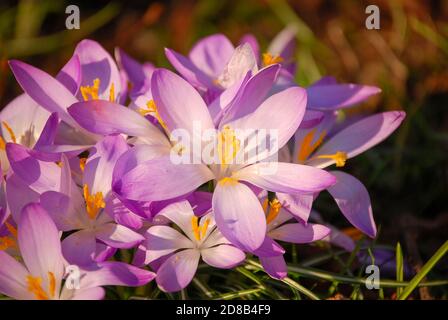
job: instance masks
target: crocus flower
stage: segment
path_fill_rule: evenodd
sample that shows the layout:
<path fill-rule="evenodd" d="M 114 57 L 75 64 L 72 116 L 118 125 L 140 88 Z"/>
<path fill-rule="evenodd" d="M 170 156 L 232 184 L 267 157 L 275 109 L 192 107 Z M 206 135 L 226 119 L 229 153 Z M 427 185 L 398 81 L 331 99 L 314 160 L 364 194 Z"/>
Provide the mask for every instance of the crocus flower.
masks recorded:
<path fill-rule="evenodd" d="M 212 201 L 216 222 L 220 230 L 233 244 L 250 251 L 257 249 L 263 242 L 266 231 L 266 223 L 263 210 L 257 198 L 246 183 L 273 191 L 297 193 L 313 193 L 326 188 L 335 182 L 334 178 L 325 172 L 307 166 L 284 163 L 275 163 L 277 170 L 275 174 L 263 173 L 266 163 L 254 163 L 256 159 L 245 157 L 243 164 L 231 164 L 226 162 L 233 159 L 231 154 L 221 154 L 220 164 L 207 166 L 204 162 L 197 164 L 174 164 L 168 154 L 150 159 L 144 156 L 145 147 L 137 146 L 122 156 L 115 169 L 113 187 L 115 192 L 123 198 L 138 201 L 151 201 L 169 199 L 190 192 L 209 180 L 217 181 Z M 234 118 L 229 118 L 228 122 L 220 122 L 218 137 L 224 145 L 235 142 L 234 129 L 278 129 L 278 144 L 281 148 L 290 138 L 301 122 L 306 104 L 306 95 L 303 89 L 296 87 L 287 89 L 262 101 L 257 100 L 260 104 L 251 106 L 253 112 L 246 114 L 236 113 Z M 192 138 L 201 133 L 193 132 L 193 122 L 200 122 L 202 131 L 215 128 L 206 105 L 196 90 L 187 82 L 170 71 L 161 69 L 152 74 L 152 91 L 159 115 L 170 133 L 178 127 L 187 130 Z M 245 155 L 250 151 L 250 144 L 246 144 L 238 151 Z M 87 112 L 90 108 L 82 108 L 83 112 Z"/>
<path fill-rule="evenodd" d="M 39 204 L 31 203 L 24 208 L 20 219 L 17 237 L 23 264 L 4 252 L 0 250 L 0 293 L 16 299 L 25 300 L 50 300 L 103 299 L 105 292 L 101 287 L 108 285 L 140 286 L 149 282 L 155 277 L 154 273 L 119 262 L 106 262 L 98 264 L 87 269 L 79 269 L 79 289 L 63 286 L 63 280 L 67 264 L 62 255 L 59 232 L 49 215 Z"/>
<path fill-rule="evenodd" d="M 54 145 L 48 145 L 40 150 L 56 153 L 55 159 L 68 150 L 81 152 L 99 141 L 101 137 L 93 134 L 80 127 L 66 111 L 69 106 L 79 101 L 103 99 L 110 101 L 123 101 L 126 97 L 121 94 L 122 78 L 112 57 L 96 42 L 89 40 L 83 40 L 77 45 L 72 59 L 78 62 L 73 71 L 77 76 L 72 89 L 68 88 L 59 81 L 45 72 L 23 62 L 15 60 L 9 62 L 12 70 L 18 82 L 26 93 L 39 105 L 51 113 L 57 112 L 62 122 L 61 127 L 54 139 Z"/>
<path fill-rule="evenodd" d="M 142 236 L 124 225 L 115 223 L 114 218 L 121 222 L 137 228 L 141 227 L 141 218 L 133 214 L 116 199 L 111 190 L 112 171 L 116 161 L 121 154 L 129 148 L 123 137 L 119 136 L 107 136 L 95 145 L 87 159 L 81 160 L 80 164 L 83 168 L 82 192 L 72 179 L 71 175 L 70 164 L 64 154 L 62 158 L 61 167 L 53 163 L 41 161 L 32 157 L 23 147 L 15 144 L 7 144 L 7 150 L 14 172 L 19 178 L 28 182 L 26 186 L 18 187 L 19 192 L 23 194 L 26 187 L 33 187 L 37 184 L 39 188 L 34 188 L 33 199 L 37 198 L 47 210 L 61 231 L 77 230 L 62 241 L 62 249 L 65 256 L 69 262 L 87 266 L 98 255 L 97 240 L 113 248 L 130 248 L 136 246 L 143 240 Z M 44 172 L 39 171 L 39 165 L 45 168 Z M 14 189 L 14 180 L 9 187 Z M 20 206 L 15 206 L 15 211 L 20 210 Z M 28 179 L 35 179 L 38 177 L 35 182 Z M 30 200 L 22 199 L 25 203 Z M 16 216 L 16 221 L 20 220 Z"/>
<path fill-rule="evenodd" d="M 244 261 L 245 255 L 243 251 L 230 244 L 219 231 L 214 222 L 213 215 L 209 213 L 199 218 L 195 215 L 191 206 L 186 200 L 166 206 L 157 216 L 162 216 L 174 223 L 183 233 L 168 225 L 158 225 L 150 227 L 145 234 L 145 241 L 142 245 L 146 248 L 146 256 L 143 263 L 148 264 L 162 260 L 158 267 L 156 280 L 160 289 L 167 292 L 179 291 L 187 286 L 195 275 L 200 259 L 209 265 L 218 268 L 227 269 L 232 268 Z"/>
<path fill-rule="evenodd" d="M 331 136 L 331 130 L 335 123 L 336 117 L 336 112 L 327 113 L 324 120 L 318 125 L 309 129 L 299 129 L 295 135 L 294 150 L 292 158 L 292 162 L 305 164 L 319 168 L 325 168 L 334 164 L 339 168 L 343 167 L 347 160 L 373 147 L 388 137 L 401 124 L 406 114 L 401 111 L 390 111 L 366 117 L 350 125 Z M 337 183 L 327 189 L 333 197 L 344 216 L 356 227 L 372 238 L 376 236 L 376 226 L 374 220 L 368 191 L 360 181 L 351 175 L 341 171 L 330 171 L 337 179 Z M 299 195 L 277 194 L 280 200 L 288 205 L 292 212 L 303 221 L 307 221 L 315 195 Z M 326 140 L 328 133 L 330 133 L 330 137 Z"/>

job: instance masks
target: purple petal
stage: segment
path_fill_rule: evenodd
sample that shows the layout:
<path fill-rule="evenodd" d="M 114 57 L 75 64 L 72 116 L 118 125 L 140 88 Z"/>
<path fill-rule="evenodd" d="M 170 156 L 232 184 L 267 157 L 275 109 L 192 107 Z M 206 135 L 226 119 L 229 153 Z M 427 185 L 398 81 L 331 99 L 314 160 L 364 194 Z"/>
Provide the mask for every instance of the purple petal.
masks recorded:
<path fill-rule="evenodd" d="M 364 185 L 357 179 L 351 175 L 340 171 L 334 171 L 330 172 L 337 178 L 337 183 L 328 189 L 329 193 L 332 195 L 341 211 L 348 220 L 357 228 L 372 238 L 375 238 L 376 234 L 376 226 L 374 221 L 370 199 L 368 192 Z"/>
<path fill-rule="evenodd" d="M 122 197 L 133 200 L 144 201 L 153 201 L 169 199 L 182 195 L 194 190 L 201 185 L 215 177 L 205 165 L 199 164 L 173 164 L 169 155 L 160 157 L 141 163 L 121 177 L 113 186 L 114 191 Z"/>
<path fill-rule="evenodd" d="M 78 127 L 74 120 L 67 113 L 67 107 L 78 101 L 78 100 L 65 86 L 45 72 L 23 62 L 15 60 L 11 60 L 9 63 L 12 70 L 17 80 L 25 92 L 39 105 L 43 107 L 51 113 L 58 112 L 61 119 L 70 125 L 76 128 Z"/>
<path fill-rule="evenodd" d="M 15 299 L 20 300 L 30 300 L 34 298 L 33 294 L 27 290 L 26 278 L 29 274 L 28 270 L 20 263 L 15 259 L 9 255 L 5 252 L 0 250 L 0 293 Z"/>
<path fill-rule="evenodd" d="M 287 275 L 287 266 L 285 261 L 283 255 L 278 255 L 280 256 L 262 257 L 259 258 L 262 265 L 265 271 L 272 277 L 276 279 L 282 279 L 286 277 Z"/>
<path fill-rule="evenodd" d="M 100 82 L 99 91 L 98 93 L 100 97 L 103 96 L 107 99 L 109 98 L 110 87 L 114 84 L 115 94 L 114 101 L 116 101 L 118 95 L 121 91 L 121 81 L 118 69 L 112 57 L 104 50 L 100 44 L 95 41 L 86 39 L 79 42 L 75 50 L 74 54 L 78 56 L 80 61 L 82 72 L 82 86 L 92 86 L 95 79 L 99 78 Z M 79 100 L 83 100 L 82 95 L 78 93 Z"/>
<path fill-rule="evenodd" d="M 109 223 L 97 228 L 95 233 L 97 238 L 102 241 L 106 244 L 114 248 L 127 249 L 132 248 L 136 246 L 144 240 L 144 237 L 138 233 L 126 227 L 112 223 Z"/>
<path fill-rule="evenodd" d="M 81 84 L 81 67 L 78 55 L 73 55 L 69 61 L 65 65 L 61 70 L 55 78 L 61 83 L 75 96 Z"/>
<path fill-rule="evenodd" d="M 99 287 L 93 287 L 95 288 L 91 288 L 83 290 L 82 289 L 74 291 L 74 295 L 71 298 L 71 300 L 100 300 L 104 299 L 105 295 L 105 291 L 103 288 Z"/>
<path fill-rule="evenodd" d="M 200 135 L 203 131 L 193 130 L 195 123 L 200 124 L 202 130 L 213 129 L 214 125 L 206 105 L 199 94 L 190 84 L 180 77 L 169 70 L 163 69 L 159 69 L 154 72 L 151 83 L 151 88 L 155 103 L 160 116 L 170 131 L 177 129 L 182 129 L 193 135 L 190 139 L 194 139 L 196 134 Z"/>
<path fill-rule="evenodd" d="M 41 193 L 52 190 L 55 191 L 59 191 L 60 183 L 61 169 L 54 163 L 41 161 L 33 157 L 28 149 L 20 145 L 16 144 L 8 143 L 6 147 L 6 151 L 13 171 L 36 192 Z"/>
<path fill-rule="evenodd" d="M 134 286 L 132 287 L 142 286 L 152 281 L 155 277 L 155 273 L 121 262 L 109 261 L 111 262 L 104 262 L 98 263 L 97 267 L 89 268 L 87 274 L 82 279 L 80 285 L 83 288 L 90 288 L 108 285 L 123 286 Z"/>
<path fill-rule="evenodd" d="M 21 255 L 30 273 L 35 277 L 39 276 L 43 279 L 47 279 L 49 271 L 53 273 L 56 279 L 56 293 L 59 289 L 59 283 L 64 273 L 64 261 L 61 252 L 61 248 L 59 232 L 50 217 L 40 204 L 34 203 L 27 205 L 22 211 L 19 224 L 18 233 L 18 239 Z"/>
<path fill-rule="evenodd" d="M 89 230 L 82 230 L 71 234 L 62 241 L 62 250 L 64 257 L 69 263 L 74 264 L 81 266 L 86 266 L 90 265 L 94 262 L 94 258 L 96 250 L 96 241 L 94 232 Z"/>
<path fill-rule="evenodd" d="M 316 159 L 318 155 L 333 154 L 339 151 L 347 153 L 347 157 L 351 158 L 373 147 L 385 139 L 391 134 L 392 134 L 405 118 L 405 113 L 401 111 L 391 111 L 382 113 L 367 117 L 359 121 L 339 132 L 326 142 L 323 145 L 315 154 L 314 160 L 309 161 L 308 163 L 313 166 L 325 167 L 334 163 L 334 160 L 330 159 Z"/>
<path fill-rule="evenodd" d="M 378 87 L 352 84 L 332 84 L 328 85 L 318 85 L 307 87 L 308 101 L 307 108 L 326 110 L 333 110 L 352 106 L 362 102 L 371 96 L 379 93 L 381 91 Z"/>
<path fill-rule="evenodd" d="M 20 221 L 20 217 L 23 207 L 29 203 L 33 202 L 37 202 L 39 199 L 39 194 L 29 187 L 29 185 L 21 179 L 15 173 L 6 179 L 6 191 L 8 207 L 13 217 L 16 222 Z"/>
<path fill-rule="evenodd" d="M 134 111 L 118 104 L 102 100 L 92 100 L 94 101 L 81 102 L 74 104 L 67 110 L 70 114 L 82 127 L 91 132 L 103 135 L 113 135 L 122 133 L 133 136 L 144 137 L 150 142 L 157 144 L 161 144 L 166 139 L 162 132 L 141 115 Z"/>
<path fill-rule="evenodd" d="M 304 117 L 300 125 L 301 130 L 302 129 L 307 129 L 312 128 L 316 126 L 323 121 L 324 117 L 324 113 L 320 111 L 318 111 L 307 109 L 305 113 Z"/>
<path fill-rule="evenodd" d="M 230 59 L 235 50 L 234 47 L 230 41 L 225 35 L 219 34 L 215 34 L 203 38 L 194 45 L 189 54 L 190 59 L 194 65 L 210 77 L 215 79 L 222 73 L 225 66 Z"/>
<path fill-rule="evenodd" d="M 167 58 L 176 70 L 190 83 L 194 86 L 202 90 L 206 90 L 208 88 L 216 87 L 215 86 L 209 77 L 201 70 L 197 67 L 186 57 L 182 55 L 171 49 L 165 48 L 165 54 Z"/>
<path fill-rule="evenodd" d="M 275 241 L 270 238 L 270 237 L 266 236 L 264 241 L 263 243 L 257 250 L 253 251 L 253 254 L 257 255 L 259 257 L 268 257 L 282 255 L 285 253 L 285 250 Z"/>
<path fill-rule="evenodd" d="M 159 287 L 162 291 L 169 292 L 174 292 L 179 291 L 186 287 L 191 281 L 195 275 L 200 257 L 199 251 L 195 249 L 188 249 L 176 253 L 163 263 L 158 270 L 156 280 Z"/>
<path fill-rule="evenodd" d="M 307 223 L 311 210 L 314 199 L 314 194 L 289 194 L 277 192 L 276 195 L 282 206 L 284 208 L 295 217 L 299 219 L 304 223 Z"/>
<path fill-rule="evenodd" d="M 245 167 L 233 174 L 236 179 L 246 181 L 266 190 L 293 194 L 302 193 L 313 193 L 323 190 L 336 183 L 336 178 L 327 172 L 310 166 L 288 163 L 264 163 L 262 162 Z"/>
<path fill-rule="evenodd" d="M 258 42 L 255 36 L 251 34 L 246 34 L 241 38 L 239 43 L 242 44 L 246 43 L 250 45 L 252 50 L 254 54 L 257 59 L 257 63 L 259 64 L 260 50 Z"/>
<path fill-rule="evenodd" d="M 228 269 L 232 268 L 236 266 L 245 260 L 245 256 L 244 252 L 233 246 L 224 244 L 214 247 L 201 250 L 201 256 L 205 263 L 214 267 L 224 269 Z"/>
<path fill-rule="evenodd" d="M 274 229 L 269 232 L 269 236 L 273 238 L 281 241 L 300 244 L 304 243 L 308 243 L 323 239 L 330 234 L 330 229 L 323 225 L 317 224 L 313 224 L 309 223 L 305 225 L 301 223 L 288 223 Z"/>
<path fill-rule="evenodd" d="M 266 230 L 266 224 L 265 215 L 261 205 L 258 199 L 252 191 L 246 185 L 239 183 L 226 183 L 220 182 L 216 187 L 213 197 L 213 209 L 217 226 L 223 235 L 231 242 L 239 247 L 249 251 L 253 251 L 259 248 L 262 244 L 265 238 Z"/>

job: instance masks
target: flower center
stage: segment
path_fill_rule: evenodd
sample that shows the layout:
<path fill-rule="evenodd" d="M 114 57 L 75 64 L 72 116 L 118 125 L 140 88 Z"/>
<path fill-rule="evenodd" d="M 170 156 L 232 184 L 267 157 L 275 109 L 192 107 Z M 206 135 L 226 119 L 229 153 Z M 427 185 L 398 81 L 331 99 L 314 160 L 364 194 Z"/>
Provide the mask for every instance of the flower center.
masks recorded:
<path fill-rule="evenodd" d="M 225 177 L 220 180 L 219 181 L 218 183 L 223 186 L 233 186 L 238 184 L 238 180 L 232 177 Z"/>
<path fill-rule="evenodd" d="M 81 93 L 83 97 L 84 101 L 88 101 L 90 96 L 91 100 L 98 100 L 99 98 L 99 94 L 100 80 L 101 79 L 98 78 L 94 79 L 93 84 L 92 86 L 81 86 L 80 89 Z M 109 101 L 114 103 L 115 99 L 115 94 L 114 83 L 111 83 L 111 85 L 109 91 Z"/>
<path fill-rule="evenodd" d="M 266 198 L 263 203 L 263 209 L 266 213 L 267 215 L 266 220 L 267 224 L 269 224 L 277 217 L 282 206 L 279 200 L 275 198 L 274 200 L 270 201 Z"/>
<path fill-rule="evenodd" d="M 154 99 L 153 101 L 152 99 L 148 101 L 145 107 L 146 108 L 141 108 L 138 110 L 141 115 L 144 116 L 148 115 L 149 114 L 155 117 L 161 126 L 166 130 L 167 130 L 167 127 L 165 123 L 162 119 L 159 113 L 156 105 Z"/>
<path fill-rule="evenodd" d="M 277 55 L 273 55 L 269 53 L 264 53 L 262 54 L 263 66 L 268 66 L 274 64 L 280 63 L 284 61 L 284 60 L 281 56 Z"/>
<path fill-rule="evenodd" d="M 86 207 L 87 213 L 90 219 L 94 220 L 97 216 L 99 211 L 103 208 L 105 208 L 105 203 L 103 197 L 102 192 L 97 192 L 97 193 L 93 195 L 89 193 L 89 189 L 87 184 L 84 184 L 83 191 L 84 196 L 86 204 Z"/>
<path fill-rule="evenodd" d="M 199 218 L 195 216 L 193 216 L 191 220 L 191 224 L 193 233 L 196 240 L 198 241 L 202 240 L 205 236 L 211 219 L 207 218 L 201 227 L 199 224 Z"/>
<path fill-rule="evenodd" d="M 31 275 L 27 276 L 26 280 L 28 287 L 28 291 L 34 294 L 36 299 L 39 300 L 48 300 L 49 296 L 53 298 L 55 296 L 56 286 L 56 280 L 54 275 L 52 272 L 48 272 L 48 281 L 49 295 L 42 287 L 42 278 L 40 277 L 35 277 Z"/>
<path fill-rule="evenodd" d="M 307 133 L 303 139 L 297 156 L 297 161 L 300 163 L 304 163 L 313 152 L 322 144 L 323 140 L 326 135 L 325 131 L 322 132 L 316 142 L 313 143 L 314 137 L 315 137 L 316 129 L 313 129 L 313 130 Z"/>
<path fill-rule="evenodd" d="M 221 166 L 225 167 L 226 166 L 232 163 L 238 153 L 240 149 L 240 140 L 236 136 L 235 132 L 230 126 L 226 125 L 218 135 L 218 139 L 217 150 Z"/>

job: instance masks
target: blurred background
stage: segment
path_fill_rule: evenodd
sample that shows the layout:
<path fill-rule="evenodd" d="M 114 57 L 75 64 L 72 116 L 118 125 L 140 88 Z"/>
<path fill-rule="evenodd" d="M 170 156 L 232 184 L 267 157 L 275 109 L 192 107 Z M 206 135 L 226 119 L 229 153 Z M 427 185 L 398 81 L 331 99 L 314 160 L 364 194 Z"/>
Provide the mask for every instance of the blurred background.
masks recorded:
<path fill-rule="evenodd" d="M 255 34 L 263 49 L 275 35 L 289 23 L 294 23 L 299 27 L 297 58 L 299 69 L 296 81 L 305 86 L 325 75 L 333 75 L 341 82 L 352 82 L 379 86 L 383 92 L 366 103 L 346 111 L 348 116 L 390 110 L 406 110 L 407 118 L 396 133 L 376 148 L 347 162 L 346 169 L 364 182 L 370 192 L 375 218 L 381 230 L 377 242 L 394 245 L 399 240 L 412 266 L 420 267 L 447 238 L 448 232 L 448 22 L 448 1 L 389 0 L 346 0 L 340 1 L 318 0 L 284 1 L 280 0 L 214 1 L 207 0 L 147 1 L 71 1 L 29 0 L 15 1 L 1 0 L 0 5 L 0 107 L 4 106 L 21 91 L 7 65 L 8 58 L 22 59 L 54 75 L 71 55 L 76 44 L 81 38 L 89 38 L 99 41 L 112 55 L 114 47 L 118 46 L 140 61 L 149 61 L 159 66 L 170 67 L 163 53 L 163 47 L 169 47 L 186 54 L 194 42 L 203 36 L 218 32 L 224 33 L 236 44 L 245 33 Z M 318 208 L 328 221 L 342 228 L 350 227 L 327 195 L 322 195 Z M 65 7 L 70 4 L 79 5 L 81 15 L 81 30 L 65 30 Z M 381 30 L 366 30 L 365 25 L 365 8 L 371 4 L 378 5 L 381 15 Z M 448 265 L 446 257 L 435 272 L 446 276 Z"/>

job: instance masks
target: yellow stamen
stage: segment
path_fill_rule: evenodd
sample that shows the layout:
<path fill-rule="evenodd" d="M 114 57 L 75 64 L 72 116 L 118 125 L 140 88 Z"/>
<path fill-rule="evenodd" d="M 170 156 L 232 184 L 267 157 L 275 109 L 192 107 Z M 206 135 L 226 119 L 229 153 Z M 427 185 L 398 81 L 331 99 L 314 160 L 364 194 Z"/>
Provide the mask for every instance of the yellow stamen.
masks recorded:
<path fill-rule="evenodd" d="M 193 216 L 191 220 L 191 224 L 193 233 L 196 240 L 199 241 L 205 237 L 210 221 L 210 220 L 211 219 L 207 218 L 202 226 L 199 225 L 199 219 L 197 216 Z"/>
<path fill-rule="evenodd" d="M 55 165 L 58 165 L 61 169 L 63 165 L 62 161 L 58 161 L 54 162 L 57 164 Z"/>
<path fill-rule="evenodd" d="M 282 206 L 278 199 L 275 199 L 269 202 L 269 212 L 266 219 L 268 225 L 270 223 L 277 217 Z M 267 211 L 267 202 L 268 200 L 266 198 L 266 205 L 263 207 L 266 207 L 265 211 Z"/>
<path fill-rule="evenodd" d="M 202 227 L 201 234 L 201 238 L 202 240 L 205 236 L 210 222 L 210 220 L 211 219 L 207 218 Z"/>
<path fill-rule="evenodd" d="M 324 155 L 320 155 L 316 157 L 319 159 L 332 159 L 335 161 L 336 167 L 344 167 L 347 159 L 347 154 L 348 153 L 339 151 L 334 154 Z"/>
<path fill-rule="evenodd" d="M 100 81 L 97 77 L 93 82 L 93 86 L 81 86 L 80 89 L 81 93 L 83 97 L 84 101 L 88 101 L 90 96 L 92 100 L 98 100 L 98 95 L 100 83 Z"/>
<path fill-rule="evenodd" d="M 114 87 L 114 83 L 111 83 L 111 85 L 109 93 L 109 100 L 110 102 L 114 102 L 115 100 L 115 94 Z"/>
<path fill-rule="evenodd" d="M 162 119 L 159 113 L 156 105 L 154 101 L 152 99 L 148 101 L 146 105 L 146 108 L 141 108 L 138 110 L 139 112 L 142 116 L 147 116 L 145 115 L 150 114 L 154 116 L 158 121 L 162 127 L 166 130 L 167 130 L 167 127 L 165 123 Z"/>
<path fill-rule="evenodd" d="M 194 216 L 193 216 L 191 220 L 192 230 L 196 240 L 199 241 L 200 239 L 200 230 L 198 224 L 198 217 Z"/>
<path fill-rule="evenodd" d="M 230 126 L 226 125 L 218 135 L 218 141 L 217 150 L 221 165 L 224 167 L 231 163 L 238 153 L 240 149 L 240 140 L 236 136 L 235 132 Z"/>
<path fill-rule="evenodd" d="M 53 273 L 52 272 L 48 272 L 49 286 L 49 290 L 51 297 L 53 297 L 55 296 L 56 286 L 56 279 Z"/>
<path fill-rule="evenodd" d="M 2 123 L 5 128 L 8 132 L 10 136 L 12 141 L 15 143 L 17 143 L 15 134 L 14 133 L 12 129 L 8 124 L 6 121 L 3 121 Z"/>
<path fill-rule="evenodd" d="M 34 294 L 37 300 L 47 300 L 49 299 L 47 293 L 43 290 L 42 285 L 42 279 L 39 277 L 33 277 L 32 275 L 28 275 L 26 279 L 28 286 L 28 291 Z"/>
<path fill-rule="evenodd" d="M 238 184 L 238 180 L 234 178 L 230 177 L 225 177 L 218 181 L 218 183 L 221 185 L 226 186 L 233 186 Z"/>
<path fill-rule="evenodd" d="M 104 203 L 102 192 L 98 192 L 94 195 L 89 194 L 89 189 L 87 184 L 85 184 L 83 188 L 83 192 L 86 204 L 86 207 L 87 213 L 90 219 L 95 219 L 100 210 L 100 209 L 105 208 L 105 201 Z"/>
<path fill-rule="evenodd" d="M 79 163 L 80 168 L 82 172 L 84 172 L 87 159 L 88 158 L 80 158 Z"/>
<path fill-rule="evenodd" d="M 0 148 L 1 150 L 5 150 L 6 148 L 6 143 L 4 139 L 2 139 L 4 138 L 0 136 Z"/>
<path fill-rule="evenodd" d="M 325 130 L 322 132 L 316 142 L 313 143 L 314 137 L 316 132 L 316 128 L 306 134 L 302 141 L 299 152 L 297 156 L 297 159 L 299 163 L 304 163 L 313 152 L 321 145 L 326 134 Z"/>
<path fill-rule="evenodd" d="M 12 236 L 13 235 L 16 239 L 17 238 L 18 232 L 16 228 L 8 222 L 5 222 L 5 225 L 8 230 Z"/>
<path fill-rule="evenodd" d="M 269 53 L 264 53 L 262 54 L 263 66 L 268 66 L 274 64 L 280 63 L 284 61 L 284 60 L 281 56 L 275 55 L 273 55 Z"/>

